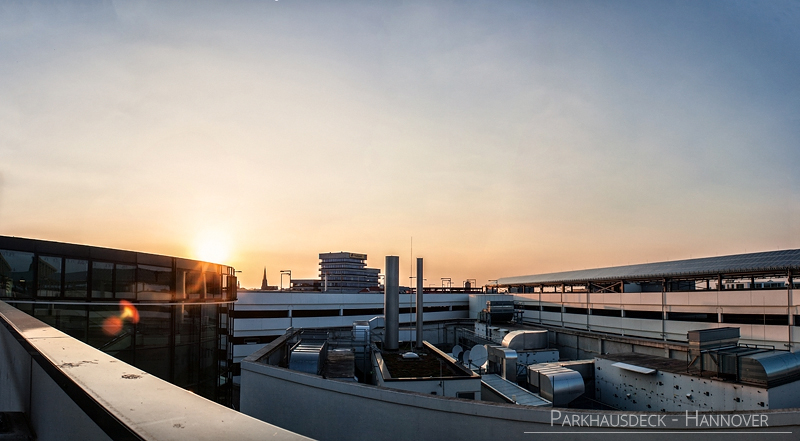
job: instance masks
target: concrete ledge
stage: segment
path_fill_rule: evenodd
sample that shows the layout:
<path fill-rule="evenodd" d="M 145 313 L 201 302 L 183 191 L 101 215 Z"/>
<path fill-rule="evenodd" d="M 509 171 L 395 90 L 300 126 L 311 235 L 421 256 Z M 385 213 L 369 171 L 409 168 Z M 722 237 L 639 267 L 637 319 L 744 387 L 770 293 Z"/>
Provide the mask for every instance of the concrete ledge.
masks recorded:
<path fill-rule="evenodd" d="M 261 421 L 215 403 L 164 381 L 91 347 L 4 303 L 0 302 L 0 401 L 3 411 L 22 411 L 28 415 L 39 441 L 60 440 L 66 436 L 89 440 L 126 439 L 149 440 L 218 440 L 222 439 L 253 440 L 273 439 L 284 440 L 299 440 L 307 438 Z"/>

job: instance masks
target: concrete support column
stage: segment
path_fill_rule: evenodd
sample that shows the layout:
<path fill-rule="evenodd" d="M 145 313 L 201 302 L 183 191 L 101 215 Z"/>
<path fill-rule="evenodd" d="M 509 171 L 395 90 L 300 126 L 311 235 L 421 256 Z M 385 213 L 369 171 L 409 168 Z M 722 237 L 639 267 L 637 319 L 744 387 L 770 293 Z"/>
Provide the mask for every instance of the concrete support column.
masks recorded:
<path fill-rule="evenodd" d="M 542 309 L 543 311 L 542 304 L 542 296 L 543 288 L 540 284 L 539 288 L 538 305 L 537 313 L 538 315 L 538 320 L 541 325 L 542 322 Z"/>
<path fill-rule="evenodd" d="M 386 333 L 384 341 L 384 347 L 386 350 L 395 351 L 399 349 L 399 256 L 386 256 L 385 261 L 385 275 L 384 306 L 385 328 Z"/>
<path fill-rule="evenodd" d="M 665 342 L 667 340 L 666 325 L 667 317 L 666 304 L 666 300 L 667 284 L 669 283 L 667 279 L 663 279 L 662 282 L 662 338 Z"/>

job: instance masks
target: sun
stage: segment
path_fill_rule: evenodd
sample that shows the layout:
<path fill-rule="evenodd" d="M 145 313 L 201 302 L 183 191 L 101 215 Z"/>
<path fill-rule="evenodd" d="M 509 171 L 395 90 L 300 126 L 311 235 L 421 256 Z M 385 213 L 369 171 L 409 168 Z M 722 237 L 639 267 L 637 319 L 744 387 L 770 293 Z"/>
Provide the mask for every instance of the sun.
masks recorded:
<path fill-rule="evenodd" d="M 229 257 L 229 245 L 223 238 L 216 236 L 206 236 L 197 239 L 195 249 L 195 255 L 198 260 L 214 263 L 224 263 Z"/>

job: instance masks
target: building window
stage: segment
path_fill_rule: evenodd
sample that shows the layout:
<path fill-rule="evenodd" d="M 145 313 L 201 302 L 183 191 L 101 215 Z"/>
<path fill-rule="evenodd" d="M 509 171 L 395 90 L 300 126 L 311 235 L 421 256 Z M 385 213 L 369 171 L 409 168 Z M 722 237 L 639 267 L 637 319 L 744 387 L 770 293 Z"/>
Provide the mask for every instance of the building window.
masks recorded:
<path fill-rule="evenodd" d="M 87 260 L 71 259 L 65 259 L 65 273 L 64 277 L 65 283 L 65 297 L 72 298 L 86 298 L 88 291 L 88 276 L 89 264 Z"/>
<path fill-rule="evenodd" d="M 113 276 L 114 264 L 112 263 L 100 262 L 92 262 L 92 298 L 113 298 Z"/>
<path fill-rule="evenodd" d="M 167 301 L 172 300 L 172 293 L 171 286 L 173 277 L 173 273 L 171 268 L 139 264 L 138 269 L 137 296 L 138 300 L 155 301 Z"/>
<path fill-rule="evenodd" d="M 164 361 L 169 360 L 169 348 L 172 343 L 172 337 L 170 328 L 172 311 L 171 306 L 139 306 L 140 321 L 136 325 L 135 353 L 138 367 L 162 379 L 169 381 L 170 377 L 170 363 Z"/>
<path fill-rule="evenodd" d="M 135 299 L 136 265 L 116 264 L 115 271 L 115 296 L 119 299 Z"/>
<path fill-rule="evenodd" d="M 127 363 L 135 365 L 133 348 L 134 338 L 134 324 L 129 320 L 115 320 L 120 314 L 119 306 L 93 305 L 89 307 L 88 322 L 88 334 L 87 343 L 92 346 Z"/>
<path fill-rule="evenodd" d="M 0 250 L 0 295 L 7 298 L 33 298 L 33 284 L 34 254 L 32 253 L 4 250 Z"/>
<path fill-rule="evenodd" d="M 195 271 L 186 271 L 186 294 L 189 299 L 200 299 L 204 298 L 205 292 L 205 281 L 203 275 L 203 273 Z"/>
<path fill-rule="evenodd" d="M 32 315 L 38 319 L 80 341 L 86 341 L 87 335 L 87 311 L 85 306 L 81 305 L 67 305 L 55 303 L 47 304 L 34 304 Z"/>
<path fill-rule="evenodd" d="M 61 291 L 62 260 L 60 257 L 40 256 L 38 262 L 38 288 L 37 297 L 60 297 Z"/>
<path fill-rule="evenodd" d="M 206 274 L 205 272 L 206 291 L 208 298 L 222 298 L 221 275 L 217 273 L 213 273 L 207 272 Z"/>

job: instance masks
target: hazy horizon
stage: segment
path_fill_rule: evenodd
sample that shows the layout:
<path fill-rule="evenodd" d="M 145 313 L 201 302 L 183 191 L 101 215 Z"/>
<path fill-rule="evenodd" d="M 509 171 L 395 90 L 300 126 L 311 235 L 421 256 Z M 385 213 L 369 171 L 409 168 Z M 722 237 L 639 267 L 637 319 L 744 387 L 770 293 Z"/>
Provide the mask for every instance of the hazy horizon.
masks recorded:
<path fill-rule="evenodd" d="M 348 251 L 368 254 L 369 267 L 383 268 L 385 255 L 400 255 L 401 283 L 407 284 L 411 258 L 424 257 L 429 286 L 449 276 L 457 287 L 470 278 L 480 284 L 502 277 L 800 247 L 800 7 L 796 2 L 709 1 L 705 2 L 331 2 L 300 1 L 170 2 L 124 1 L 0 2 L 0 234 L 214 260 L 237 267 L 243 287 L 259 287 L 265 265 L 271 284 L 280 285 L 279 270 L 291 269 L 294 278 L 317 278 L 319 252 Z"/>

